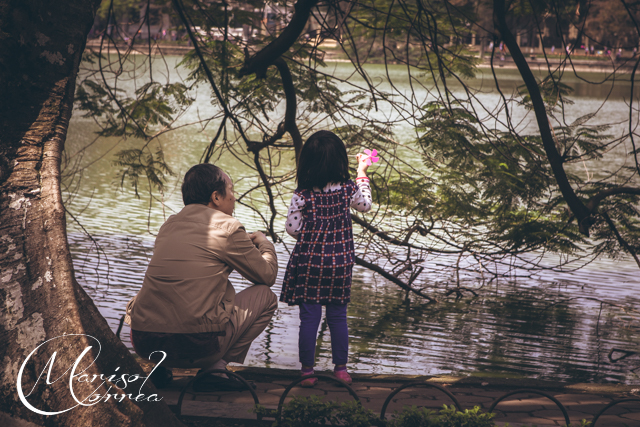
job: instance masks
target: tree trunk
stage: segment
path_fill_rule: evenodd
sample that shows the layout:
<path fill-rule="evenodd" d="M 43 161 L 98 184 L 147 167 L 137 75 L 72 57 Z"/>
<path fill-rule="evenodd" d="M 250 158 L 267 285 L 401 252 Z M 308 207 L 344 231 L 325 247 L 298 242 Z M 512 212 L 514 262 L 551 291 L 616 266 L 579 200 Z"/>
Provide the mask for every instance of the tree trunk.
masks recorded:
<path fill-rule="evenodd" d="M 114 374 L 145 375 L 127 349 L 115 336 L 91 300 L 75 280 L 66 234 L 65 214 L 60 190 L 60 161 L 72 108 L 75 82 L 87 34 L 93 22 L 100 0 L 0 0 L 0 325 L 0 425 L 29 425 L 25 421 L 39 425 L 102 426 L 147 425 L 152 426 L 181 425 L 164 403 L 153 401 L 155 390 L 150 382 L 141 387 L 143 378 L 119 390 L 125 383 L 100 379 Z M 118 403 L 108 394 L 130 394 L 133 399 L 144 393 L 144 401 L 136 402 L 127 398 Z M 71 393 L 71 386 L 78 401 L 91 397 L 80 406 Z M 87 352 L 74 369 L 75 362 L 87 347 Z"/>
<path fill-rule="evenodd" d="M 528 90 L 531 100 L 542 142 L 548 160 L 560 191 L 571 212 L 576 218 L 581 232 L 589 237 L 589 230 L 594 221 L 590 212 L 572 187 L 563 166 L 564 160 L 558 150 L 552 133 L 545 106 L 537 81 L 530 68 L 520 48 L 520 36 L 514 37 L 507 24 L 507 8 L 505 0 L 494 0 L 494 11 L 495 23 Z"/>

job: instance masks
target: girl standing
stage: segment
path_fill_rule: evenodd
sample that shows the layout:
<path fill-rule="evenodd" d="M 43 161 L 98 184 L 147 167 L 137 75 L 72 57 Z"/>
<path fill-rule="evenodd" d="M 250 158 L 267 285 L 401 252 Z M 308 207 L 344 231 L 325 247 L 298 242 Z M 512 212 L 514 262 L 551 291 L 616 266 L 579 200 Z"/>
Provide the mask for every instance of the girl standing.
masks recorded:
<path fill-rule="evenodd" d="M 322 312 L 322 305 L 326 306 L 326 317 L 330 330 L 334 375 L 348 384 L 352 382 L 346 368 L 348 353 L 347 305 L 350 301 L 350 289 L 355 256 L 350 207 L 362 212 L 370 211 L 372 203 L 371 193 L 366 171 L 368 167 L 366 154 L 358 154 L 358 174 L 355 183 L 350 180 L 346 148 L 341 139 L 330 131 L 320 131 L 313 134 L 306 142 L 301 151 L 297 175 L 298 186 L 293 195 L 286 223 L 286 232 L 298 239 L 285 272 L 280 300 L 291 305 L 300 305 L 299 354 L 303 377 L 314 373 L 316 338 Z M 317 382 L 317 378 L 309 378 L 300 383 L 304 387 L 313 387 Z"/>

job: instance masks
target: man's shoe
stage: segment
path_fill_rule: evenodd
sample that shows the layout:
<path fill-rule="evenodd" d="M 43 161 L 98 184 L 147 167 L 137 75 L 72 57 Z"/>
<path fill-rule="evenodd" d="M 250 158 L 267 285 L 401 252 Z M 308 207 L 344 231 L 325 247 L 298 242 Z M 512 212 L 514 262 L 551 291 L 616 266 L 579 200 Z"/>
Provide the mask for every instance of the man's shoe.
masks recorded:
<path fill-rule="evenodd" d="M 172 371 L 169 369 L 162 366 L 157 366 L 153 371 L 149 379 L 152 380 L 151 381 L 157 389 L 167 388 L 171 383 L 173 379 Z"/>

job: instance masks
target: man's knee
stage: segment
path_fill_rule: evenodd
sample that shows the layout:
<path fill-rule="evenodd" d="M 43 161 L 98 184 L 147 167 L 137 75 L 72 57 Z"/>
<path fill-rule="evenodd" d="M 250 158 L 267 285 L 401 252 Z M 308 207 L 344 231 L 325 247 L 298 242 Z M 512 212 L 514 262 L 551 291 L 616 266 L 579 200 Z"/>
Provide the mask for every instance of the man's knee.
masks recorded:
<path fill-rule="evenodd" d="M 276 294 L 271 290 L 271 288 L 264 285 L 265 289 L 266 287 L 265 293 L 265 297 L 267 304 L 266 306 L 268 311 L 274 314 L 278 307 L 278 298 Z"/>
<path fill-rule="evenodd" d="M 278 304 L 278 299 L 277 295 L 273 292 L 269 286 L 261 284 L 259 284 L 251 287 L 242 292 L 250 290 L 253 294 L 254 301 L 258 302 L 262 309 L 263 313 L 269 313 L 273 314 L 277 310 Z"/>

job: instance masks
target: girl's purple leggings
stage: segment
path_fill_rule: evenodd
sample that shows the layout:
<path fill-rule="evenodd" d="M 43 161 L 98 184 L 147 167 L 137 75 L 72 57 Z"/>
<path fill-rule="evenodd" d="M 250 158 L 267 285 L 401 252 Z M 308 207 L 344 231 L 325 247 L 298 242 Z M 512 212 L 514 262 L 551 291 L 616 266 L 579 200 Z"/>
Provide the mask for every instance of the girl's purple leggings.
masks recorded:
<path fill-rule="evenodd" d="M 315 362 L 315 354 L 317 334 L 322 314 L 322 305 L 315 303 L 300 303 L 300 310 L 299 353 L 300 361 L 303 366 L 314 366 Z M 348 358 L 348 338 L 347 315 L 347 304 L 342 305 L 334 304 L 326 304 L 326 315 L 327 321 L 330 331 L 333 363 L 336 365 L 346 365 Z"/>

